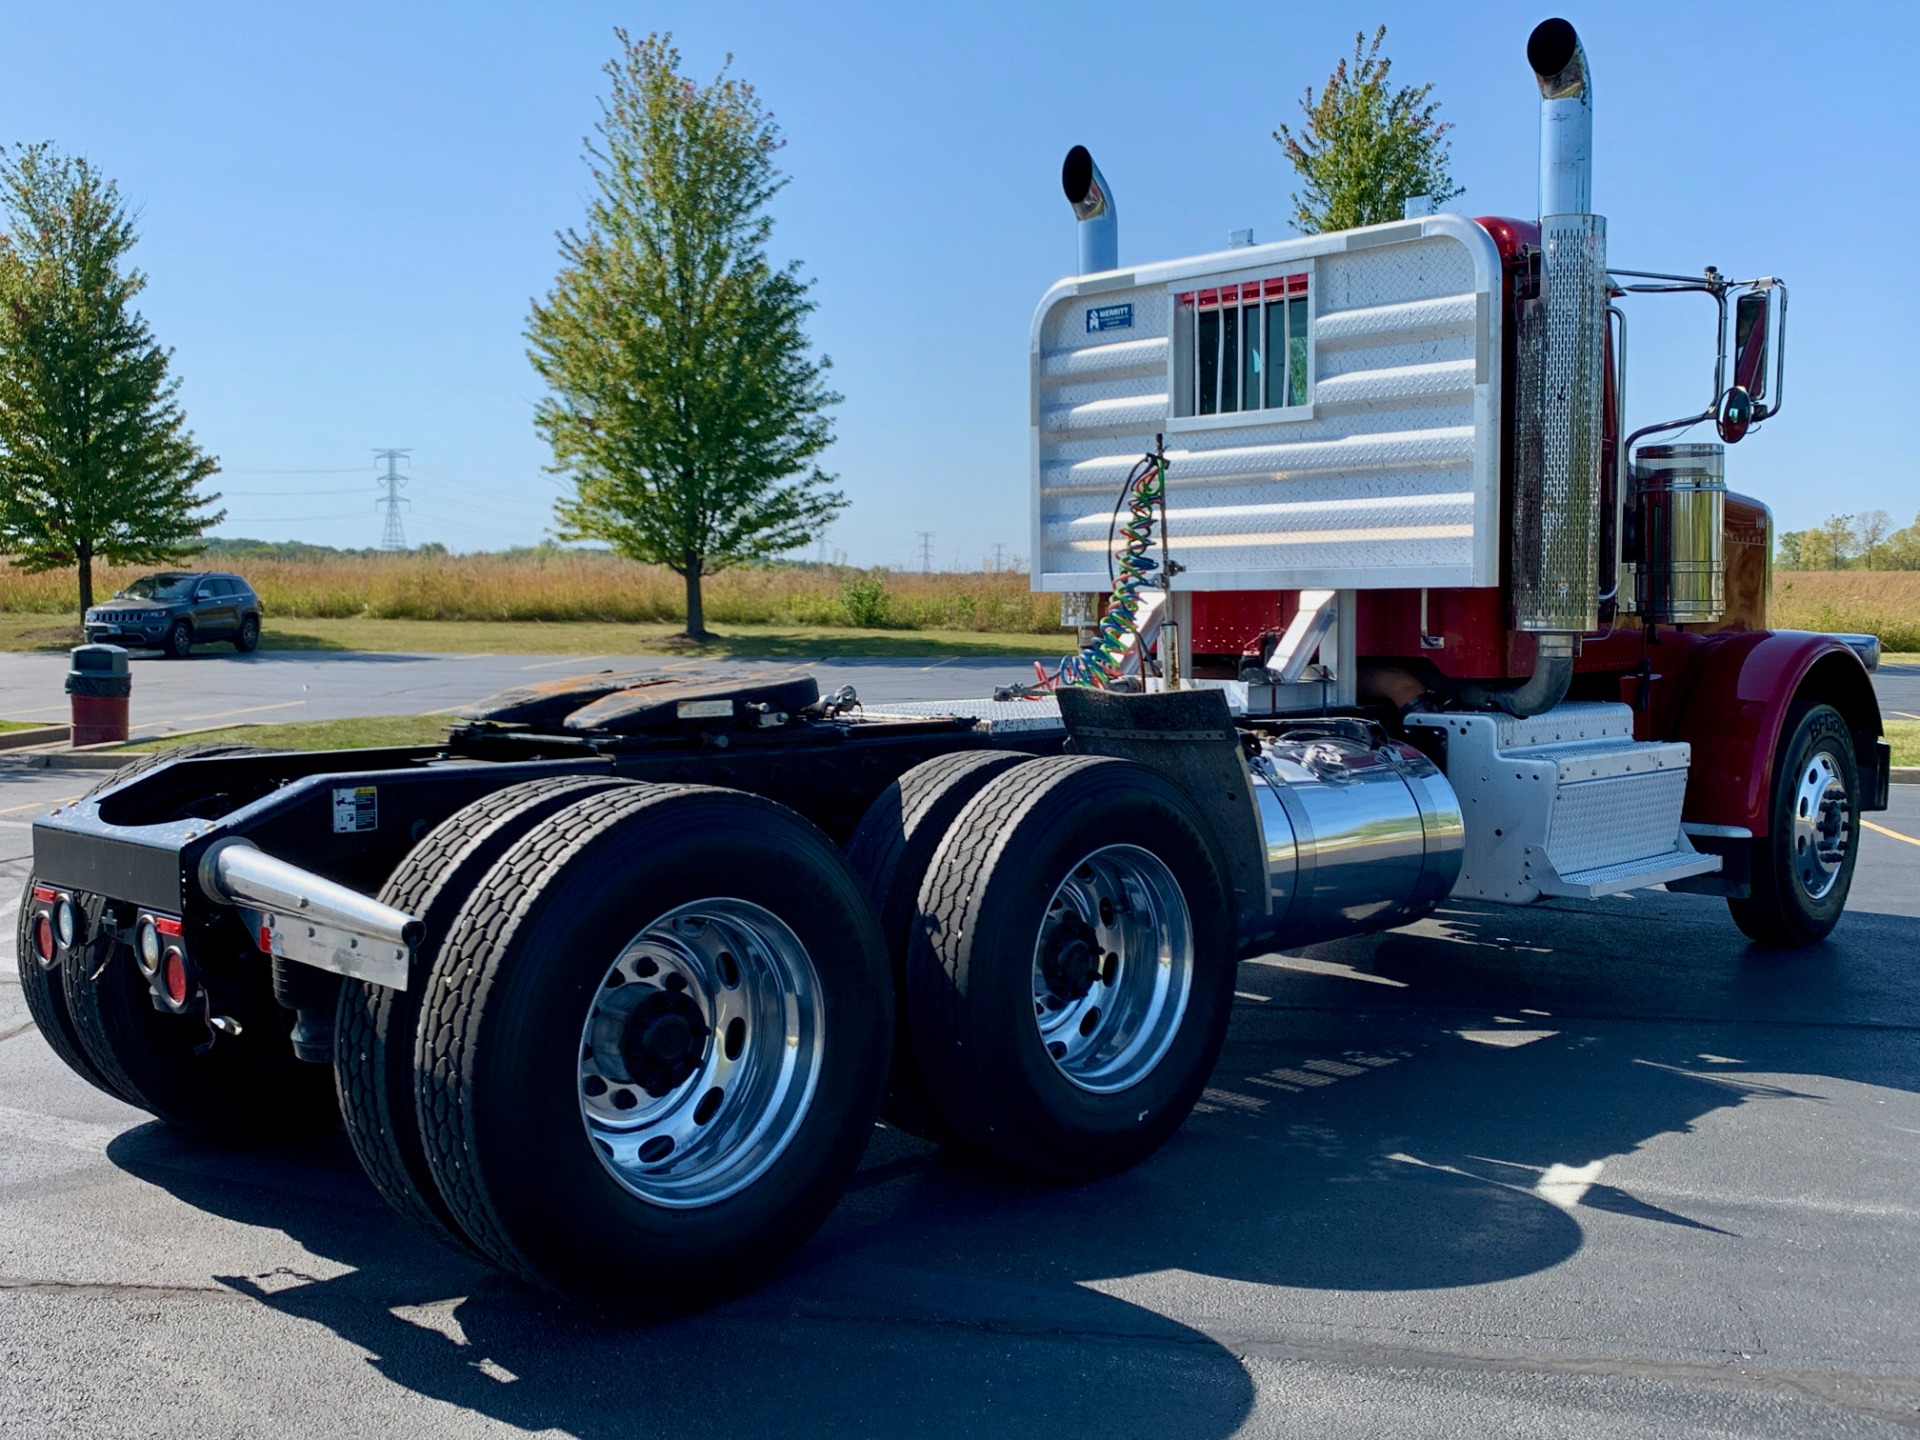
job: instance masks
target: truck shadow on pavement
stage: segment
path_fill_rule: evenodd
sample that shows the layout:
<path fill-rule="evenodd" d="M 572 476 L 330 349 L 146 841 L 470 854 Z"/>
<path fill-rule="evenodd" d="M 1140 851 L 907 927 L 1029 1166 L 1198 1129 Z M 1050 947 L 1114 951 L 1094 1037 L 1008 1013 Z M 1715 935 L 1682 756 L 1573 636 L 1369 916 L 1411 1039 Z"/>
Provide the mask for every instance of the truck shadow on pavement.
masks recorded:
<path fill-rule="evenodd" d="M 360 1346 L 393 1384 L 519 1426 L 580 1436 L 835 1432 L 966 1434 L 1041 1415 L 1053 1426 L 1114 1436 L 1227 1436 L 1247 1419 L 1254 1395 L 1228 1327 L 1205 1333 L 1163 1317 L 1202 1276 L 1304 1292 L 1260 1307 L 1308 1327 L 1328 1310 L 1310 1292 L 1385 1293 L 1483 1285 L 1543 1272 L 1582 1247 L 1584 1210 L 1682 1230 L 1707 1245 L 1738 1243 L 1727 1230 L 1608 1183 L 1608 1160 L 1734 1105 L 1821 1105 L 1818 1082 L 1772 1083 L 1757 1076 L 1833 1077 L 1917 1089 L 1910 1043 L 1914 988 L 1878 968 L 1901 955 L 1892 917 L 1852 916 L 1834 944 L 1787 957 L 1747 949 L 1715 902 L 1665 895 L 1528 912 L 1456 907 L 1412 930 L 1244 964 L 1230 1044 L 1200 1110 L 1161 1155 L 1134 1171 L 1094 1185 L 1036 1186 L 882 1128 L 847 1199 L 788 1271 L 758 1293 L 696 1318 L 639 1329 L 569 1309 L 443 1251 L 387 1212 L 360 1177 L 344 1141 L 257 1155 L 210 1153 L 153 1124 L 121 1135 L 108 1152 L 122 1169 L 207 1212 L 283 1231 L 329 1263 L 322 1275 L 215 1276 L 225 1287 Z"/>

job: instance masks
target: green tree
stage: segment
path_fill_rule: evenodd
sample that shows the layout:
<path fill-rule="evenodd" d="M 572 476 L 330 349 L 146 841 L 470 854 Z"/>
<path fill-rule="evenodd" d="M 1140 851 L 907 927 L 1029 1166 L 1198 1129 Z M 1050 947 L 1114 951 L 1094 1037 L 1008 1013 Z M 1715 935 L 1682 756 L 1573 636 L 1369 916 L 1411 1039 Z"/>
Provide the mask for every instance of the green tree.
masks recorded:
<path fill-rule="evenodd" d="M 1920 570 L 1920 515 L 1917 515 L 1913 524 L 1894 531 L 1888 536 L 1881 552 L 1881 564 L 1883 568 L 1898 570 Z"/>
<path fill-rule="evenodd" d="M 205 509 L 220 497 L 196 490 L 219 466 L 195 444 L 178 402 L 179 380 L 168 376 L 172 353 L 159 345 L 134 303 L 147 281 L 127 260 L 138 237 L 116 187 L 84 158 L 62 156 L 44 143 L 0 151 L 0 354 L 0 546 L 16 567 L 32 572 L 76 568 L 82 615 L 93 600 L 92 563 L 139 564 L 173 561 L 198 551 L 201 532 L 225 516 Z"/>
<path fill-rule="evenodd" d="M 1861 555 L 1866 569 L 1874 570 L 1876 557 L 1893 528 L 1891 516 L 1883 509 L 1875 509 L 1853 517 L 1852 538 Z"/>
<path fill-rule="evenodd" d="M 1806 532 L 1781 532 L 1776 536 L 1777 556 L 1776 564 L 1779 568 L 1793 570 L 1804 569 L 1803 554 Z"/>
<path fill-rule="evenodd" d="M 1819 527 L 1805 532 L 1801 549 L 1802 569 L 1825 571 L 1847 569 L 1853 556 L 1854 532 L 1852 518 L 1846 515 L 1834 515 L 1827 518 Z"/>
<path fill-rule="evenodd" d="M 1401 219 L 1408 199 L 1425 195 L 1436 209 L 1464 192 L 1451 178 L 1447 135 L 1453 125 L 1437 120 L 1438 102 L 1430 99 L 1432 84 L 1390 89 L 1390 60 L 1379 55 L 1387 27 L 1380 25 L 1369 46 L 1363 33 L 1357 33 L 1352 65 L 1343 57 L 1317 98 L 1309 86 L 1300 104 L 1306 120 L 1297 133 L 1284 123 L 1272 135 L 1304 182 L 1304 190 L 1294 192 L 1294 223 L 1303 234 L 1337 230 Z"/>
<path fill-rule="evenodd" d="M 599 539 L 630 558 L 667 566 L 685 577 L 688 636 L 705 636 L 701 578 L 728 566 L 760 561 L 811 543 L 846 503 L 812 461 L 832 442 L 826 358 L 813 359 L 802 323 L 814 308 L 797 263 L 775 270 L 765 253 L 773 224 L 765 208 L 786 182 L 774 164 L 781 134 L 751 87 L 723 72 L 705 88 L 680 75 L 680 55 L 665 35 L 634 42 L 617 30 L 622 52 L 605 68 L 612 86 L 586 154 L 597 187 L 584 230 L 561 235 L 562 267 L 548 298 L 533 305 L 527 335 L 533 365 L 552 392 L 536 409 L 536 421 L 574 493 L 555 507 L 563 539 Z"/>

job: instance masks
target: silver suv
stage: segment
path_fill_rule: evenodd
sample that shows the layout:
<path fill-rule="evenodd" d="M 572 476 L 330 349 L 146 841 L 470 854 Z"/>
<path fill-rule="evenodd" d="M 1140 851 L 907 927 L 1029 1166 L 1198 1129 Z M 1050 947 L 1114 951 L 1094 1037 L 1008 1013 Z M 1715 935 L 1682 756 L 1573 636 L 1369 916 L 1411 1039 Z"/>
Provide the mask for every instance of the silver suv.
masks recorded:
<path fill-rule="evenodd" d="M 260 601 L 247 582 L 235 575 L 216 572 L 166 572 L 139 578 L 107 603 L 86 610 L 83 626 L 89 643 L 116 643 L 131 648 L 157 648 L 170 658 L 185 658 L 198 641 L 228 641 L 241 653 L 253 652 L 260 639 L 262 616 Z"/>

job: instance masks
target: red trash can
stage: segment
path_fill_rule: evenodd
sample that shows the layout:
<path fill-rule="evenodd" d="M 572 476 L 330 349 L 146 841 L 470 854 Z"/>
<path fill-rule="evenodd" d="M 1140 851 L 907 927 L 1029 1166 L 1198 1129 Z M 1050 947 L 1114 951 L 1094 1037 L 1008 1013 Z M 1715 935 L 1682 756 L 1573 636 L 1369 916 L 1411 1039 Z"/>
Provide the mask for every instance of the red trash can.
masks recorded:
<path fill-rule="evenodd" d="M 112 645 L 92 644 L 75 647 L 70 653 L 70 668 L 64 686 L 70 697 L 71 744 L 75 747 L 127 741 L 129 733 L 129 702 L 131 683 L 127 649 Z"/>

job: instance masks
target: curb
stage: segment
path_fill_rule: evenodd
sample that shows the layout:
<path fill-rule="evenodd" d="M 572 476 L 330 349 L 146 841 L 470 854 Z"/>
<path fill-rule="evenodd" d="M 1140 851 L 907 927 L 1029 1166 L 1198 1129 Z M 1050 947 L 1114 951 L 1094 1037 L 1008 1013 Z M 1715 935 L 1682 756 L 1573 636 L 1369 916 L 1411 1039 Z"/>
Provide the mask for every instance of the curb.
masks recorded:
<path fill-rule="evenodd" d="M 116 769 L 138 758 L 138 754 L 106 754 L 68 751 L 12 755 L 0 754 L 0 773 L 18 769 L 68 769 L 83 770 Z"/>
<path fill-rule="evenodd" d="M 71 728 L 64 724 L 36 725 L 29 729 L 0 732 L 0 751 L 67 742 Z"/>
<path fill-rule="evenodd" d="M 1890 770 L 1890 781 L 1894 784 L 1911 784 L 1920 785 L 1920 766 L 1892 766 Z"/>

